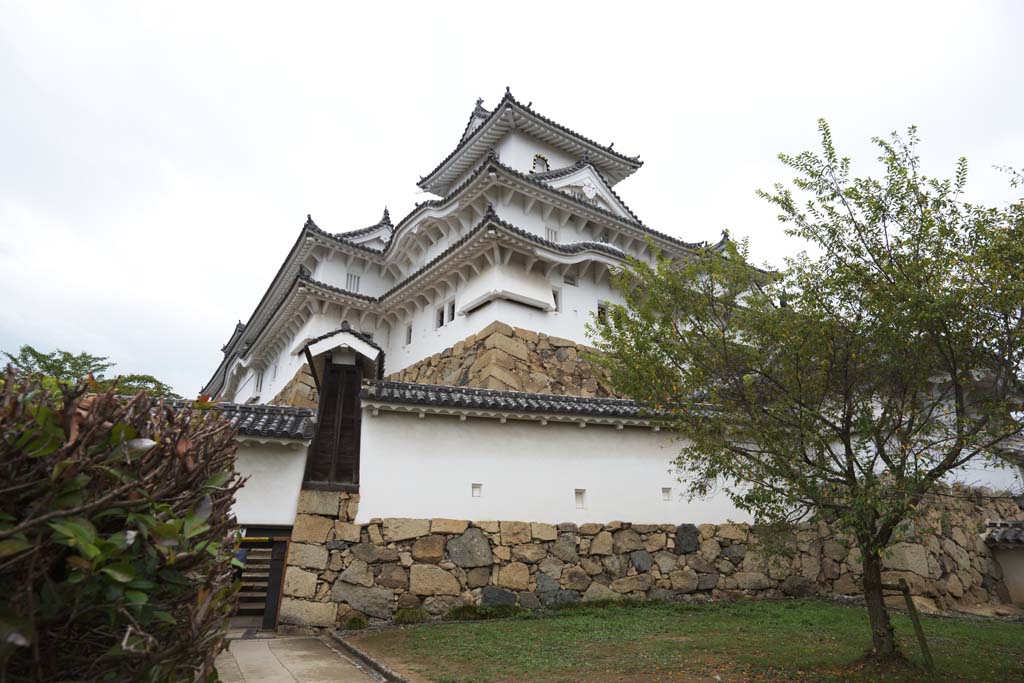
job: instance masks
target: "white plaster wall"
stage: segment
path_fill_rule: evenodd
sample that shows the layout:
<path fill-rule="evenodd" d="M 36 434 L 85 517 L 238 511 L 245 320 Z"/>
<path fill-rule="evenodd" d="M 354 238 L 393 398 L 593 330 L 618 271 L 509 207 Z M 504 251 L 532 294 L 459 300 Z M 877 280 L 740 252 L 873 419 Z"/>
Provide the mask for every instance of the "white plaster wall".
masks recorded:
<path fill-rule="evenodd" d="M 291 526 L 294 522 L 305 466 L 306 446 L 267 443 L 243 442 L 239 449 L 235 468 L 247 481 L 237 494 L 233 511 L 239 524 L 243 526 L 268 525 L 282 525 Z"/>
<path fill-rule="evenodd" d="M 644 428 L 624 428 L 592 425 L 582 429 L 576 425 L 511 420 L 503 425 L 498 420 L 469 418 L 465 423 L 454 417 L 382 412 L 374 418 L 365 410 L 362 422 L 359 523 L 375 517 L 446 518 L 481 520 L 513 520 L 551 522 L 603 522 L 618 520 L 640 523 L 699 523 L 749 520 L 748 516 L 734 508 L 724 496 L 690 502 L 682 498 L 670 464 L 680 445 L 667 436 Z M 586 489 L 586 509 L 575 508 L 574 489 Z M 481 497 L 471 496 L 473 483 L 483 484 Z M 672 487 L 671 500 L 663 500 L 662 487 Z"/>
<path fill-rule="evenodd" d="M 999 563 L 1003 573 L 1004 581 L 1009 593 L 1011 602 L 1024 606 L 1024 548 L 1017 548 L 1013 549 L 1003 548 L 994 550 L 995 558 Z"/>
<path fill-rule="evenodd" d="M 1024 494 L 1024 480 L 1021 468 L 1014 466 L 996 466 L 982 459 L 975 459 L 952 473 L 945 478 L 946 483 L 959 483 L 975 487 L 987 487 L 996 492 L 1008 492 L 1014 495 Z"/>
<path fill-rule="evenodd" d="M 590 275 L 578 279 L 577 286 L 566 285 L 558 272 L 552 272 L 549 281 L 550 287 L 561 289 L 562 303 L 560 311 L 545 311 L 513 301 L 497 300 L 466 314 L 457 314 L 454 320 L 440 328 L 435 327 L 436 308 L 451 297 L 439 298 L 429 306 L 397 324 L 391 332 L 386 348 L 385 374 L 390 374 L 452 346 L 467 337 L 478 332 L 494 321 L 500 321 L 513 326 L 569 339 L 582 344 L 592 343 L 587 336 L 585 325 L 591 321 L 599 301 L 623 302 L 621 296 L 612 289 L 606 278 L 596 285 Z M 511 280 L 522 275 L 523 283 L 508 282 L 501 287 L 512 290 L 536 291 L 536 278 L 527 278 L 524 272 L 513 267 L 502 269 L 503 276 Z M 459 284 L 454 293 L 457 311 L 461 307 L 467 288 L 472 288 L 475 282 L 471 278 L 465 285 Z M 411 321 L 413 328 L 412 344 L 405 346 L 405 327 Z"/>
<path fill-rule="evenodd" d="M 376 297 L 382 294 L 394 284 L 393 278 L 382 278 L 377 264 L 365 259 L 355 258 L 346 267 L 346 256 L 342 254 L 336 254 L 332 252 L 332 257 L 321 261 L 312 272 L 313 279 L 341 288 L 346 289 L 348 272 L 360 276 L 359 294 Z"/>
<path fill-rule="evenodd" d="M 520 131 L 516 130 L 509 132 L 496 143 L 495 148 L 500 162 L 523 173 L 529 173 L 532 169 L 534 154 L 541 154 L 547 157 L 551 170 L 568 166 L 576 162 L 577 158 L 573 157 L 553 146 Z M 451 184 L 452 189 L 459 187 L 473 174 L 479 163 L 474 163 Z"/>
<path fill-rule="evenodd" d="M 500 162 L 528 175 L 532 168 L 535 154 L 542 154 L 548 159 L 550 171 L 576 163 L 577 159 L 558 149 L 518 130 L 512 130 L 495 145 Z"/>

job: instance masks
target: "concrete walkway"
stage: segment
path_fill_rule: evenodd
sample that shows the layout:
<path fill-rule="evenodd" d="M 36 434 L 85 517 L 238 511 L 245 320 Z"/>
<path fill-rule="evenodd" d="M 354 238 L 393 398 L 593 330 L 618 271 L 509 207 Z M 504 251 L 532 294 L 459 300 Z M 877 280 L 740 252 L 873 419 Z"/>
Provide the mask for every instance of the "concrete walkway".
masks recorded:
<path fill-rule="evenodd" d="M 340 654 L 335 652 L 318 639 L 310 637 L 284 637 L 278 638 L 237 639 L 231 641 L 229 648 L 218 657 L 216 664 L 222 683 L 374 683 L 379 680 Z"/>

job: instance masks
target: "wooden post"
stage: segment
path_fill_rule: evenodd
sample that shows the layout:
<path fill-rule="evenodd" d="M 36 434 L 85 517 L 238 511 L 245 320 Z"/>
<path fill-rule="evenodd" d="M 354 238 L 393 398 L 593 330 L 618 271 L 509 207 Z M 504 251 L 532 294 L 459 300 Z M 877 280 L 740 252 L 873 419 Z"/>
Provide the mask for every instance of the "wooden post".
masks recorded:
<path fill-rule="evenodd" d="M 903 594 L 907 607 L 923 657 L 926 669 L 929 673 L 934 671 L 934 665 L 930 651 L 926 641 L 918 612 L 911 596 L 909 586 L 904 578 L 899 578 L 898 585 L 888 584 L 883 584 L 882 588 L 886 590 L 898 590 Z"/>

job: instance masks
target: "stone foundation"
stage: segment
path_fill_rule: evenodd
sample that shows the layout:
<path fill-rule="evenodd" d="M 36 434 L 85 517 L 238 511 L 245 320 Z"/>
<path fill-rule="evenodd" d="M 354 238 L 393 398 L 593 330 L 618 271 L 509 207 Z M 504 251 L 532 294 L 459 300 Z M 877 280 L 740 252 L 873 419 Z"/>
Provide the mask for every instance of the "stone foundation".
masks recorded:
<path fill-rule="evenodd" d="M 399 608 L 421 608 L 435 618 L 462 604 L 514 604 L 529 608 L 580 602 L 629 599 L 702 600 L 821 595 L 855 595 L 861 592 L 859 551 L 843 538 L 830 534 L 827 526 L 807 524 L 785 532 L 771 532 L 741 524 L 550 524 L 504 521 L 386 518 L 353 525 L 359 494 L 303 491 L 290 545 L 279 620 L 284 630 L 342 627 L 351 616 L 364 615 L 372 621 L 389 621 Z M 985 519 L 1024 517 L 1012 502 L 977 498 L 941 499 L 914 524 L 908 524 L 885 556 L 883 581 L 906 579 L 921 610 L 934 611 L 1010 601 L 1000 568 L 981 539 Z"/>
<path fill-rule="evenodd" d="M 318 406 L 318 392 L 308 364 L 303 364 L 293 377 L 277 395 L 267 403 L 271 405 L 284 406 L 304 407 L 316 410 Z"/>
<path fill-rule="evenodd" d="M 500 322 L 494 322 L 481 331 L 445 350 L 388 376 L 390 380 L 431 384 L 590 397 L 617 397 L 602 370 L 583 357 L 584 352 L 594 352 L 595 349 L 564 339 L 509 326 Z"/>

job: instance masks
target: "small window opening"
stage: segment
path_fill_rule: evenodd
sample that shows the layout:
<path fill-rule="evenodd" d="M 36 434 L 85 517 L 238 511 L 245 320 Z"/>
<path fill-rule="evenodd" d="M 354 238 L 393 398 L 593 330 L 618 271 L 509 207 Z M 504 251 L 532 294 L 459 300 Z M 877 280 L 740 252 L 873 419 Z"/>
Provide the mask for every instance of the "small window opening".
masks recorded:
<path fill-rule="evenodd" d="M 450 301 L 447 305 L 447 312 L 446 323 L 454 321 L 455 313 L 455 301 Z"/>
<path fill-rule="evenodd" d="M 531 173 L 542 173 L 549 170 L 549 163 L 546 157 L 541 154 L 534 154 Z"/>
<path fill-rule="evenodd" d="M 262 389 L 263 377 L 264 374 L 262 370 L 256 374 L 255 389 L 256 394 L 260 393 Z"/>
<path fill-rule="evenodd" d="M 662 499 L 665 501 L 672 501 L 672 489 L 668 487 L 661 488 L 662 494 Z"/>
<path fill-rule="evenodd" d="M 477 497 L 475 498 L 481 497 L 482 491 L 482 484 L 478 483 L 473 483 L 471 486 L 471 493 L 472 497 Z"/>
<path fill-rule="evenodd" d="M 407 324 L 405 331 L 405 345 L 411 344 L 412 338 L 412 324 Z"/>
<path fill-rule="evenodd" d="M 446 307 L 442 306 L 437 309 L 436 314 L 436 328 L 442 327 L 445 323 L 445 308 Z"/>
<path fill-rule="evenodd" d="M 597 321 L 601 324 L 608 324 L 608 307 L 606 302 L 599 302 L 597 306 Z"/>
<path fill-rule="evenodd" d="M 586 490 L 582 489 L 575 489 L 575 505 L 576 509 L 585 509 L 585 500 Z"/>
<path fill-rule="evenodd" d="M 346 290 L 353 292 L 359 292 L 360 282 L 360 276 L 352 273 L 348 273 L 346 277 Z"/>
<path fill-rule="evenodd" d="M 559 231 L 553 228 L 547 227 L 546 230 L 546 239 L 551 242 L 559 243 Z"/>
<path fill-rule="evenodd" d="M 554 311 L 559 313 L 562 309 L 562 305 L 561 290 L 558 288 L 552 288 L 552 294 L 554 305 Z"/>
<path fill-rule="evenodd" d="M 577 286 L 578 282 L 576 275 L 565 274 L 563 276 L 563 280 L 566 285 L 573 286 Z"/>

